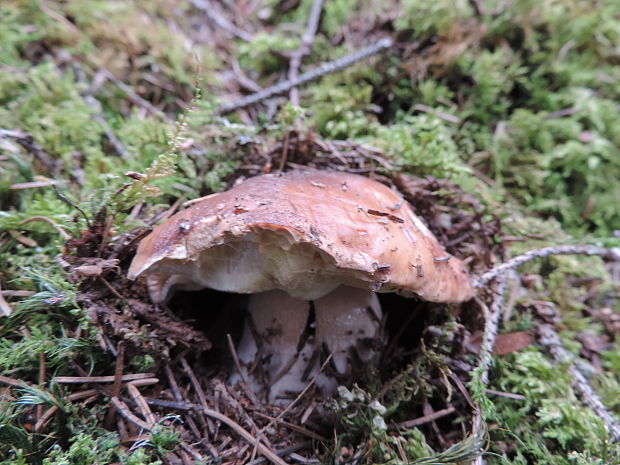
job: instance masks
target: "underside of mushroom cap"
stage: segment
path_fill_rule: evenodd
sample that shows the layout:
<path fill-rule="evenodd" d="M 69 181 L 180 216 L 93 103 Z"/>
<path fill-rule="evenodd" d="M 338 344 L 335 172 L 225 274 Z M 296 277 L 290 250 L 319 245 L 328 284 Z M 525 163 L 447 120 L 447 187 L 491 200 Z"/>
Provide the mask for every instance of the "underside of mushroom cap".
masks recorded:
<path fill-rule="evenodd" d="M 210 197 L 175 215 L 155 229 L 141 244 L 129 271 L 130 279 L 146 274 L 158 273 L 160 282 L 168 277 L 174 281 L 231 292 L 252 293 L 281 288 L 296 298 L 311 300 L 323 296 L 341 284 L 383 292 L 396 292 L 403 295 L 417 295 L 426 300 L 438 302 L 456 302 L 468 300 L 473 294 L 472 284 L 462 262 L 447 253 L 399 194 L 381 183 L 354 174 L 308 170 L 254 177 L 230 190 Z"/>

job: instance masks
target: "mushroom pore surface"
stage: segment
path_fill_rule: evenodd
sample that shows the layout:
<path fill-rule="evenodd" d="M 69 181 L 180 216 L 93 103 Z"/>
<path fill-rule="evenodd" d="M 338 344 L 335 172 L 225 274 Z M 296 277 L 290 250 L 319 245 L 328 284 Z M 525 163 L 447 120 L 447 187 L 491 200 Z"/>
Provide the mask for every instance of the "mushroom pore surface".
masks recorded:
<path fill-rule="evenodd" d="M 463 264 L 445 251 L 399 193 L 376 181 L 354 174 L 318 171 L 300 171 L 277 175 L 265 175 L 251 178 L 231 190 L 211 196 L 178 213 L 159 226 L 141 242 L 128 274 L 131 279 L 144 275 L 156 275 L 150 278 L 152 300 L 162 301 L 173 286 L 197 288 L 206 287 L 229 292 L 252 293 L 280 289 L 297 298 L 310 300 L 322 297 L 341 284 L 382 292 L 395 292 L 405 296 L 417 295 L 426 300 L 437 302 L 461 302 L 473 297 L 473 287 Z"/>

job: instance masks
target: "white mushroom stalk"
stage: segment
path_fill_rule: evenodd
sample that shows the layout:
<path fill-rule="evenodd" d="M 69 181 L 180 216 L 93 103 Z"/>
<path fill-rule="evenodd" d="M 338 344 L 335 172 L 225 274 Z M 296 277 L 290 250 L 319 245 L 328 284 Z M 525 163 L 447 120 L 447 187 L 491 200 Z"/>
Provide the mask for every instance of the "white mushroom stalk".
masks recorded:
<path fill-rule="evenodd" d="M 380 344 L 382 312 L 376 294 L 371 291 L 341 285 L 335 290 L 312 302 L 315 313 L 314 329 L 308 327 L 311 302 L 294 298 L 282 291 L 276 290 L 250 295 L 247 316 L 242 338 L 237 349 L 237 354 L 243 373 L 231 376 L 232 382 L 245 378 L 253 391 L 261 394 L 272 403 L 281 403 L 295 398 L 319 372 L 322 360 L 320 356 L 326 350 L 332 357 L 333 366 L 337 374 L 345 376 L 353 371 L 357 364 L 373 363 L 378 355 L 377 348 Z M 326 393 L 333 393 L 338 384 L 333 376 L 321 372 L 316 384 Z"/>
<path fill-rule="evenodd" d="M 369 365 L 375 359 L 380 345 L 382 312 L 375 292 L 395 292 L 404 296 L 417 296 L 433 302 L 462 302 L 473 297 L 473 286 L 462 262 L 447 253 L 399 193 L 380 183 L 358 175 L 310 170 L 254 177 L 230 190 L 204 199 L 168 219 L 141 242 L 127 275 L 131 279 L 147 275 L 151 300 L 162 303 L 174 289 L 194 289 L 209 288 L 222 291 L 250 294 L 247 323 L 237 350 L 243 373 L 255 391 L 271 402 L 292 398 L 303 389 L 320 368 L 320 358 L 332 353 L 332 366 L 318 377 L 317 384 L 326 393 L 333 392 L 338 383 L 351 375 L 355 364 Z M 231 377 L 239 380 L 241 373 Z"/>

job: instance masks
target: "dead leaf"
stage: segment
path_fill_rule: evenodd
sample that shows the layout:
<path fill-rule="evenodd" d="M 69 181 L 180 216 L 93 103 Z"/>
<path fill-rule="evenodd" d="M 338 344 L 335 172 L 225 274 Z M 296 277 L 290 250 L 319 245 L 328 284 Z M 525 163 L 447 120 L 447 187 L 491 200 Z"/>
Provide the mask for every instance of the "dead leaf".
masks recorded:
<path fill-rule="evenodd" d="M 492 353 L 496 355 L 502 355 L 514 352 L 525 348 L 531 344 L 533 340 L 533 335 L 527 332 L 512 332 L 514 333 L 502 334 L 497 336 Z"/>

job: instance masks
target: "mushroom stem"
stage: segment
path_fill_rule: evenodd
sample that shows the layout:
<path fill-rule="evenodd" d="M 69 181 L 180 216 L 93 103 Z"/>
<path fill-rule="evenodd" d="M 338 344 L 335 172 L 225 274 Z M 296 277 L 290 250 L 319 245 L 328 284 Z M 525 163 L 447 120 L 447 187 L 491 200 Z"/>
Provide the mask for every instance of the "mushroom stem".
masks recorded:
<path fill-rule="evenodd" d="M 310 302 L 294 298 L 284 291 L 276 290 L 254 294 L 249 297 L 247 319 L 237 353 L 242 369 L 251 389 L 271 402 L 281 403 L 293 398 L 306 387 L 310 379 L 317 374 L 320 364 L 314 354 L 326 350 L 332 354 L 332 361 L 337 374 L 348 376 L 360 371 L 362 367 L 376 357 L 382 314 L 377 296 L 373 292 L 348 286 L 340 287 L 313 302 L 315 311 L 315 337 L 310 336 L 312 329 L 308 325 Z M 340 382 L 331 374 L 321 373 L 316 384 L 327 394 L 333 393 Z M 237 382 L 241 376 L 233 375 L 230 382 Z"/>
<path fill-rule="evenodd" d="M 302 379 L 312 352 L 311 344 L 306 341 L 307 337 L 306 329 L 310 307 L 309 302 L 292 297 L 284 291 L 273 290 L 251 295 L 249 299 L 247 319 L 237 353 L 241 366 L 252 390 L 263 395 L 272 402 L 287 396 L 288 392 L 299 393 L 307 384 Z M 238 377 L 232 376 L 231 381 L 236 381 Z"/>
<path fill-rule="evenodd" d="M 326 295 L 314 301 L 316 324 L 316 343 L 319 348 L 326 348 L 333 356 L 333 362 L 338 374 L 350 374 L 359 368 L 359 362 L 366 363 L 372 361 L 376 355 L 377 340 L 381 325 L 382 312 L 378 298 L 374 292 L 343 285 Z"/>

